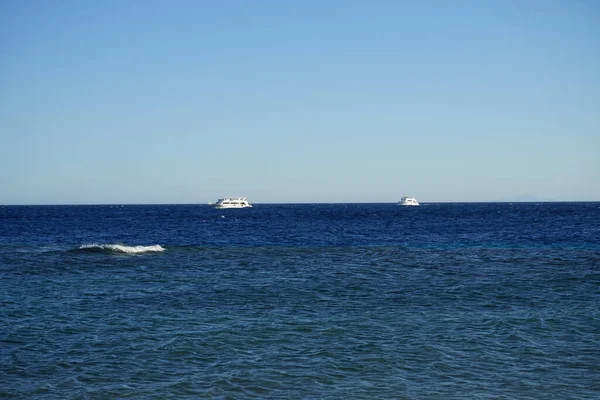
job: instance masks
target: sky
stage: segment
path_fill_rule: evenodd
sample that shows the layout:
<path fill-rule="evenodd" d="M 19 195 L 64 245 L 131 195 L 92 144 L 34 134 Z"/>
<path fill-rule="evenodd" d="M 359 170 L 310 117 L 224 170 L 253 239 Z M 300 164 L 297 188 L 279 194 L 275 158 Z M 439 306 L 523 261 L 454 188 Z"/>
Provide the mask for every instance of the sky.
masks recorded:
<path fill-rule="evenodd" d="M 226 196 L 246 196 L 254 203 L 396 202 L 406 194 L 422 202 L 543 200 L 558 201 L 600 201 L 600 2 L 595 0 L 351 1 L 304 1 L 5 0 L 0 3 L 0 204 L 205 204 Z"/>

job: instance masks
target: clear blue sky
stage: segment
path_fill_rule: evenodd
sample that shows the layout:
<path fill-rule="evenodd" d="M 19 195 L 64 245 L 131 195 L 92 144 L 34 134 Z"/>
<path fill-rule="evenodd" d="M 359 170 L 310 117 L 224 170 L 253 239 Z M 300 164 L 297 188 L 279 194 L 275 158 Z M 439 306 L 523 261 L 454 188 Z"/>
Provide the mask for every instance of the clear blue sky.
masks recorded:
<path fill-rule="evenodd" d="M 159 1 L 5 0 L 0 3 L 0 204 L 163 203 L 206 203 L 224 196 L 247 196 L 252 202 L 396 202 L 403 194 L 417 197 L 421 201 L 504 201 L 524 195 L 550 200 L 600 200 L 600 2 L 595 0 L 351 1 Z"/>

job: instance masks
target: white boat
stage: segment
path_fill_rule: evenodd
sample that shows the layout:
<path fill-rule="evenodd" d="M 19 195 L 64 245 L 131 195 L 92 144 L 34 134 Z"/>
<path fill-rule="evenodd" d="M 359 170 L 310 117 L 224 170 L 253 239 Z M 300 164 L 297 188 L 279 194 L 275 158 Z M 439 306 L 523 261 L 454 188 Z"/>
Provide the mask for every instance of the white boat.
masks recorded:
<path fill-rule="evenodd" d="M 398 204 L 400 205 L 407 206 L 419 206 L 419 204 L 415 197 L 410 197 L 404 196 L 404 198 L 403 196 Z"/>
<path fill-rule="evenodd" d="M 218 199 L 214 206 L 214 207 L 219 209 L 232 208 L 248 208 L 253 206 L 248 202 L 247 197 L 235 197 L 233 198 L 224 198 Z"/>

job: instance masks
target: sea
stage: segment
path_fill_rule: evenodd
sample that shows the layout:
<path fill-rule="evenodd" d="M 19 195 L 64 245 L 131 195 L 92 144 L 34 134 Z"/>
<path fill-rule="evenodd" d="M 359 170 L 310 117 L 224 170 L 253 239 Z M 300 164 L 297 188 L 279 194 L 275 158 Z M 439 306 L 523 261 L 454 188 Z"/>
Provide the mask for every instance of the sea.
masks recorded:
<path fill-rule="evenodd" d="M 206 205 L 114 205 L 0 206 L 0 399 L 536 399 L 600 399 L 600 202 L 563 203 L 425 203 L 416 208 L 391 204 L 255 204 L 253 208 L 219 210 Z"/>

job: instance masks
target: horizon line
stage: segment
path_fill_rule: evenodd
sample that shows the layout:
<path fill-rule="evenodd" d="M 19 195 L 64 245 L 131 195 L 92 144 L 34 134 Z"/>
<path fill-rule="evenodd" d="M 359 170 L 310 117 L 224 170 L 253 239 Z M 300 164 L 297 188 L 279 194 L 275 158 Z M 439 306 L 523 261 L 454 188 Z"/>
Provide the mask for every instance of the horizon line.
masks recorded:
<path fill-rule="evenodd" d="M 130 203 L 127 202 L 123 203 L 44 203 L 0 204 L 0 207 L 27 206 L 145 206 L 184 205 L 211 206 L 215 203 Z M 499 201 L 419 201 L 420 204 L 475 204 L 498 203 L 504 203 L 508 204 L 515 203 L 591 203 L 600 202 L 600 200 L 501 200 Z M 342 204 L 386 204 L 395 205 L 399 203 L 398 201 L 393 202 L 377 201 L 364 201 L 362 202 L 251 202 L 252 205 L 317 205 L 321 204 L 325 205 Z"/>

